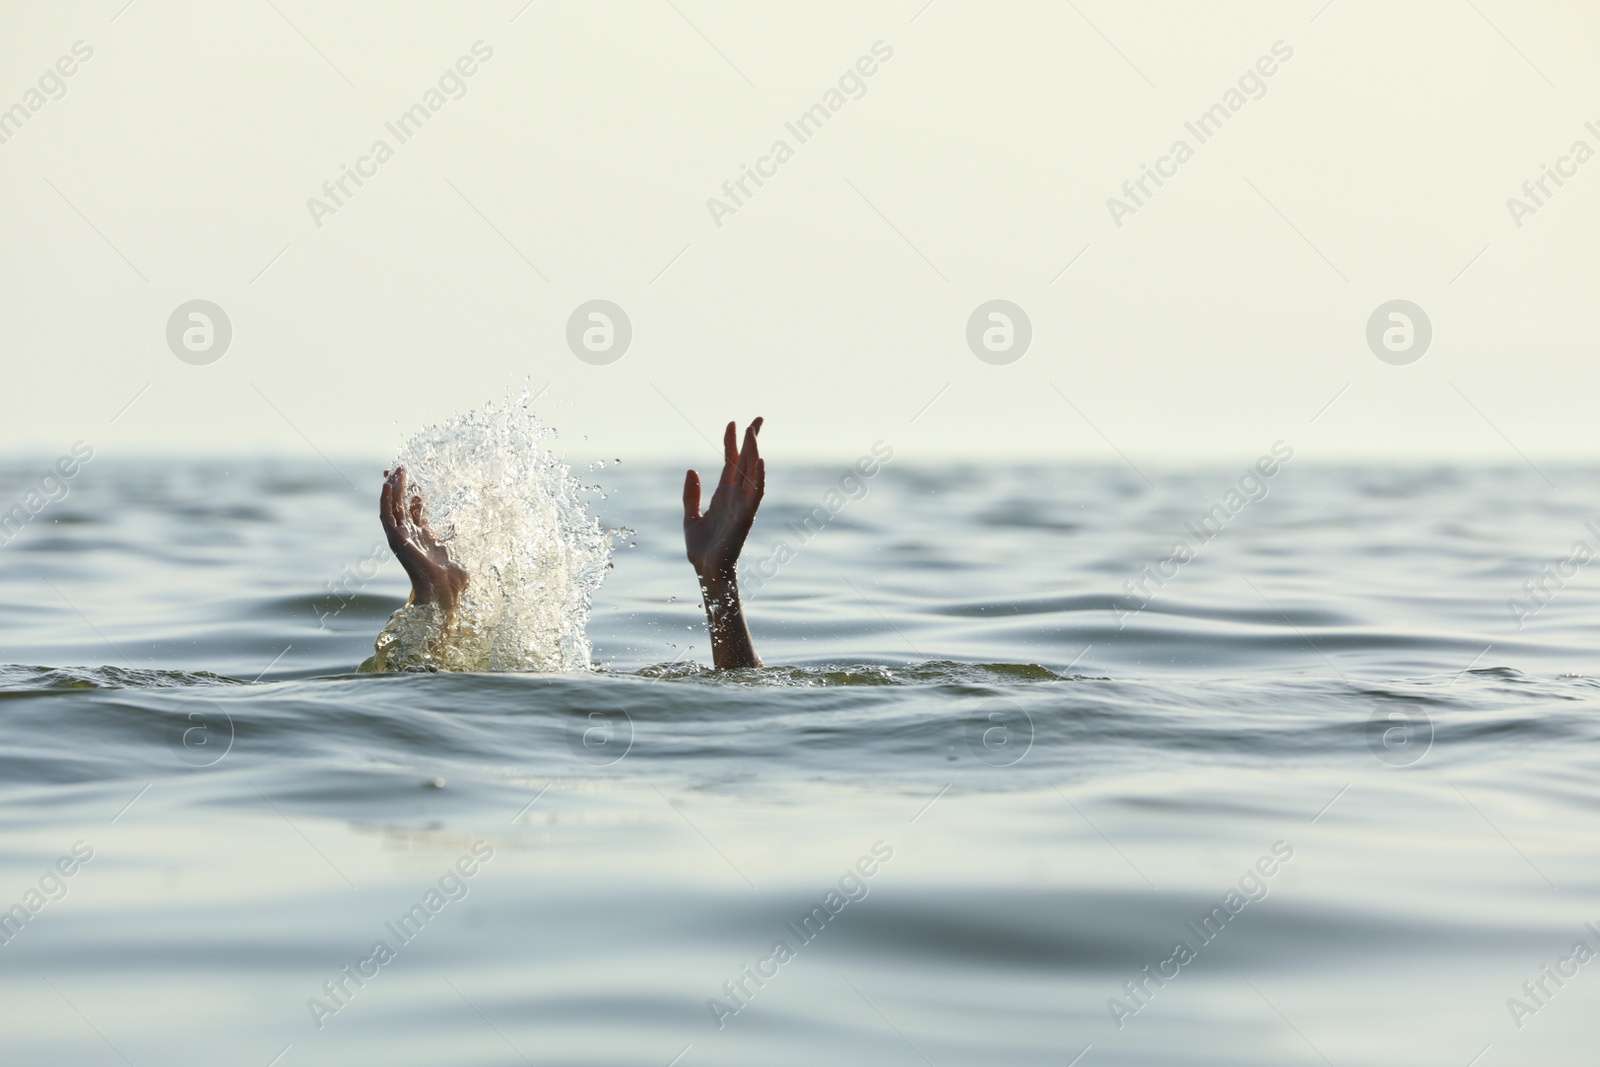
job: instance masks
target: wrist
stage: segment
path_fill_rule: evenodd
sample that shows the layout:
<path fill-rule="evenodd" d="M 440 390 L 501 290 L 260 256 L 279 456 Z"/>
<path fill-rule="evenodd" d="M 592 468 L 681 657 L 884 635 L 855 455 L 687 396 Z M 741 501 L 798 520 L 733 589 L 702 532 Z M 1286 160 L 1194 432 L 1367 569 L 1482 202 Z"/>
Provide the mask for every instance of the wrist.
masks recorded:
<path fill-rule="evenodd" d="M 735 563 L 727 563 L 696 570 L 701 587 L 707 591 L 718 592 L 737 591 L 737 569 Z"/>

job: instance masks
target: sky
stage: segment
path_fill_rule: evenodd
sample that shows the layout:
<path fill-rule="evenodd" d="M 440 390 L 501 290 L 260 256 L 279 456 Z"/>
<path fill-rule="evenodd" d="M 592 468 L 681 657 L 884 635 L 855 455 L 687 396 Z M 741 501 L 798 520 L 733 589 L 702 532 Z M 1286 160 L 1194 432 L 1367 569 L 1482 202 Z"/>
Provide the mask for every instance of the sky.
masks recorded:
<path fill-rule="evenodd" d="M 385 457 L 414 429 L 526 387 L 573 454 L 639 461 L 708 457 L 725 421 L 764 415 L 763 453 L 788 460 L 851 459 L 882 439 L 905 461 L 1250 462 L 1282 439 L 1305 461 L 1544 463 L 1599 458 L 1593 252 L 1600 201 L 1600 74 L 1589 55 L 1600 21 L 1592 4 L 1503 0 L 975 3 L 959 0 L 774 5 L 693 0 L 436 4 L 111 0 L 6 7 L 0 32 L 0 319 L 7 454 L 56 454 L 85 439 L 99 456 L 268 454 Z"/>

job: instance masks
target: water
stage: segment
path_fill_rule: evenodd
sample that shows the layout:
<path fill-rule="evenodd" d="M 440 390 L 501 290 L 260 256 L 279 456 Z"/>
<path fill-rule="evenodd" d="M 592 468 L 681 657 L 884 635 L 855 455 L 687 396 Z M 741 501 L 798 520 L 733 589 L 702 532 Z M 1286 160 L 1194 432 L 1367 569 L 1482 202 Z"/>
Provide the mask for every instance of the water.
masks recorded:
<path fill-rule="evenodd" d="M 406 588 L 374 517 L 381 464 L 343 464 L 359 491 L 322 463 L 123 465 L 99 456 L 0 555 L 1 754 L 0 902 L 40 905 L 0 949 L 3 1062 L 186 1064 L 797 1064 L 1080 1064 L 1589 1064 L 1600 964 L 1571 961 L 1562 987 L 1543 975 L 1599 926 L 1595 649 L 1600 600 L 1592 568 L 1578 568 L 1518 630 L 1505 602 L 1592 532 L 1594 470 L 1471 469 L 1335 470 L 1292 460 L 1171 578 L 1145 607 L 1122 590 L 1242 479 L 1243 468 L 1180 472 L 1115 468 L 922 468 L 896 457 L 806 543 L 787 529 L 842 484 L 843 469 L 773 465 L 746 562 L 792 555 L 748 602 L 764 672 L 715 677 L 679 532 L 681 469 L 577 469 L 607 489 L 593 504 L 602 527 L 638 530 L 593 600 L 593 673 L 354 675 Z M 43 464 L 7 469 L 0 500 L 19 499 Z"/>
<path fill-rule="evenodd" d="M 593 596 L 610 566 L 611 538 L 586 511 L 581 484 L 548 445 L 553 432 L 537 419 L 526 393 L 455 417 L 417 433 L 402 447 L 397 463 L 409 477 L 403 508 L 418 499 L 426 525 L 420 534 L 448 544 L 450 559 L 472 576 L 448 620 L 434 604 L 407 604 L 379 636 L 374 667 L 379 670 L 534 671 L 588 670 L 593 648 L 585 630 Z M 373 572 L 370 565 L 354 577 Z"/>

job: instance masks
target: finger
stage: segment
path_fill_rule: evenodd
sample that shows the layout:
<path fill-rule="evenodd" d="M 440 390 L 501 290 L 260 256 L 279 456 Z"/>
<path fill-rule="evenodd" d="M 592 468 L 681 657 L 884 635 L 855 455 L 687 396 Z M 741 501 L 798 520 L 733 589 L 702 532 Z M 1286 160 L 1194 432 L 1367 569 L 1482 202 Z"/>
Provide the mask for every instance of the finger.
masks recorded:
<path fill-rule="evenodd" d="M 762 421 L 759 417 L 747 427 L 737 469 L 737 480 L 741 487 L 753 491 L 755 487 L 755 466 L 760 460 L 757 438 Z"/>
<path fill-rule="evenodd" d="M 764 461 L 758 459 L 746 465 L 741 457 L 741 465 L 747 477 L 740 483 L 739 492 L 731 508 L 734 521 L 739 531 L 738 542 L 742 545 L 752 526 L 764 493 Z"/>
<path fill-rule="evenodd" d="M 744 506 L 749 518 L 753 518 L 764 495 L 764 460 L 758 459 L 750 465 L 750 476 L 745 488 L 744 501 Z"/>
<path fill-rule="evenodd" d="M 410 504 L 410 515 L 419 540 L 421 549 L 434 556 L 442 552 L 447 554 L 442 541 L 434 532 L 424 512 L 424 501 L 420 491 L 414 491 Z"/>
<path fill-rule="evenodd" d="M 395 471 L 386 478 L 380 492 L 380 520 L 391 539 L 400 536 L 399 527 L 403 519 L 397 504 L 398 498 L 396 484 L 399 474 Z"/>
<path fill-rule="evenodd" d="M 750 449 L 750 439 L 747 432 L 745 446 L 732 470 L 730 480 L 732 487 L 742 493 L 748 490 L 752 484 L 751 464 L 753 455 Z"/>
<path fill-rule="evenodd" d="M 387 534 L 392 526 L 392 486 L 387 476 L 380 489 L 379 513 L 380 521 Z"/>
<path fill-rule="evenodd" d="M 720 499 L 733 484 L 739 480 L 739 453 L 737 449 L 737 432 L 736 423 L 731 422 L 726 425 L 724 436 L 724 464 L 718 478 L 716 487 L 713 493 L 712 506 Z"/>
<path fill-rule="evenodd" d="M 400 506 L 418 528 L 423 528 L 422 513 L 423 501 L 421 491 L 410 486 L 405 468 L 401 467 L 396 470 L 398 479 L 397 496 Z"/>
<path fill-rule="evenodd" d="M 762 423 L 762 419 L 758 418 L 747 427 L 741 452 L 741 463 L 748 479 L 753 469 L 753 465 L 760 457 L 757 441 L 757 437 Z"/>
<path fill-rule="evenodd" d="M 397 524 L 403 523 L 407 488 L 407 472 L 403 466 L 396 466 L 391 477 L 391 482 L 393 487 L 392 496 L 395 520 Z"/>
<path fill-rule="evenodd" d="M 691 469 L 686 472 L 683 495 L 684 513 L 685 524 L 700 519 L 701 484 L 698 474 L 695 470 Z"/>

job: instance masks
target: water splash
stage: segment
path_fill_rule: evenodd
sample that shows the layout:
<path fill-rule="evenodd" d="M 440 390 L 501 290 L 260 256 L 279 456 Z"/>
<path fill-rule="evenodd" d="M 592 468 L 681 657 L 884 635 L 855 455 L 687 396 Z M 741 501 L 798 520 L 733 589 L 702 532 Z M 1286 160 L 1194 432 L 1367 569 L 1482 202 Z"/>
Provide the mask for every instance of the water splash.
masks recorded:
<path fill-rule="evenodd" d="M 409 604 L 394 615 L 377 640 L 373 670 L 548 671 L 591 669 L 592 648 L 586 630 L 592 599 L 610 566 L 611 538 L 588 513 L 579 481 L 545 443 L 555 432 L 536 419 L 526 392 L 514 400 L 496 402 L 419 431 L 406 442 L 395 462 L 406 467 L 410 483 L 422 492 L 427 521 L 470 576 L 454 625 L 446 631 L 437 609 Z"/>

